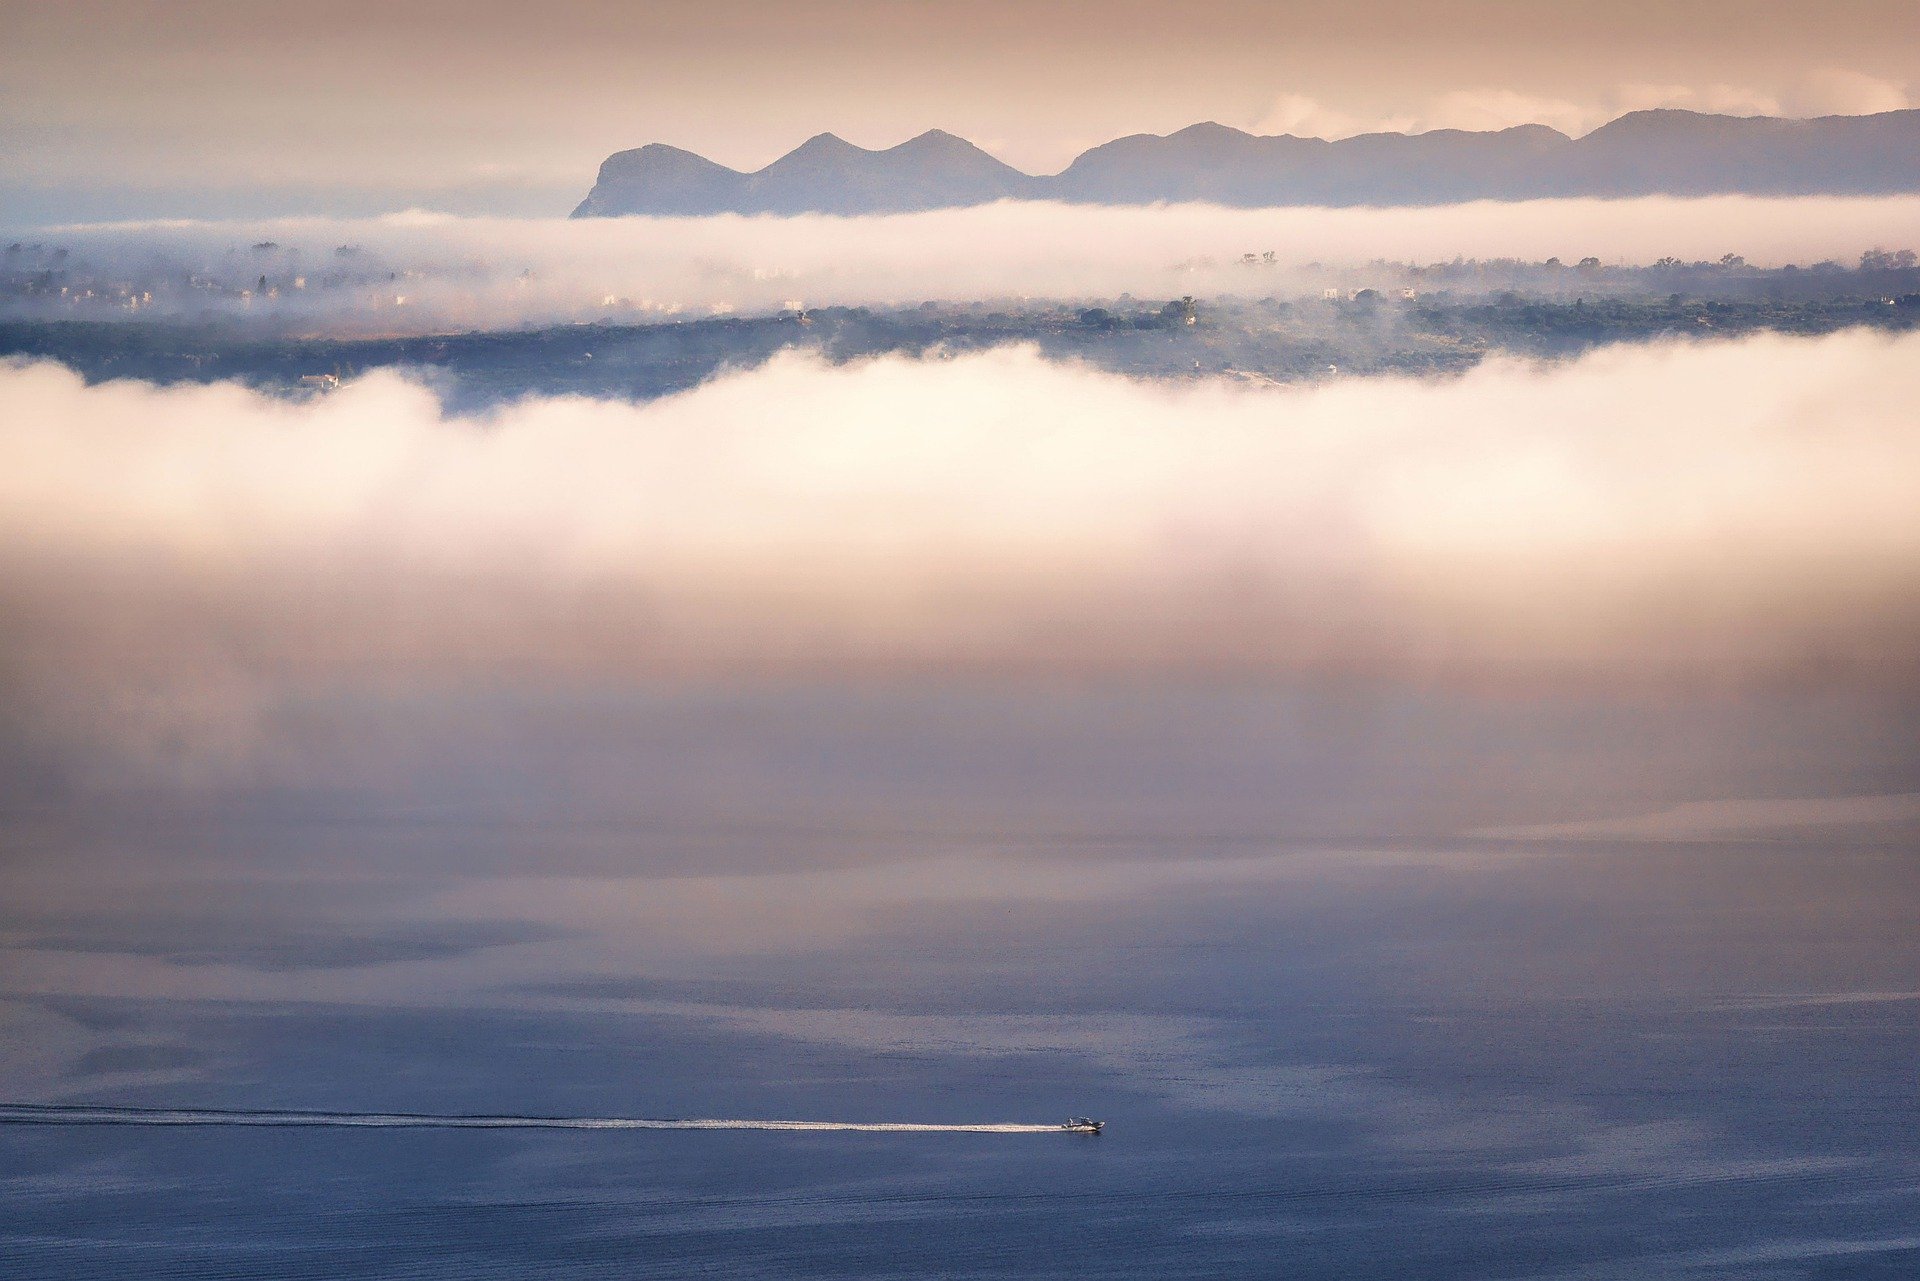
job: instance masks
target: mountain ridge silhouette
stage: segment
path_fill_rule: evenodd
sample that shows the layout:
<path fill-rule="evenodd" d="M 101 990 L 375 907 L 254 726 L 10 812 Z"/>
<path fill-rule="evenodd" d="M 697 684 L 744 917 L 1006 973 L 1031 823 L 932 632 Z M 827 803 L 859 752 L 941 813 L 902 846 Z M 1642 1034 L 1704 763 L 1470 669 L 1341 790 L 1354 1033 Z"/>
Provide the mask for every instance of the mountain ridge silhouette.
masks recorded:
<path fill-rule="evenodd" d="M 1206 121 L 1166 135 L 1134 134 L 1092 147 L 1055 175 L 1029 175 L 956 135 L 935 128 L 885 150 L 862 148 L 828 133 L 818 134 L 760 170 L 742 173 L 683 149 L 656 143 L 610 155 L 574 216 L 916 212 L 1018 199 L 1125 205 L 1201 201 L 1241 207 L 1411 205 L 1574 196 L 1877 195 L 1920 191 L 1920 110 L 1802 119 L 1724 116 L 1669 109 L 1631 112 L 1577 139 L 1535 123 L 1487 132 L 1372 133 L 1332 141 L 1288 135 L 1262 136 Z"/>

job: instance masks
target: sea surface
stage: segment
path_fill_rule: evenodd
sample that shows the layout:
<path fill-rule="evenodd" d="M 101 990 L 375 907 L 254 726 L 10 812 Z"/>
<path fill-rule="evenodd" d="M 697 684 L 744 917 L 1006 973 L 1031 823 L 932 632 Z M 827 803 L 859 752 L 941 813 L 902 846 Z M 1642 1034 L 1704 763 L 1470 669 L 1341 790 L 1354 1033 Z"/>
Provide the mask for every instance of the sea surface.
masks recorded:
<path fill-rule="evenodd" d="M 17 808 L 0 881 L 0 1103 L 522 1118 L 632 1118 L 1022 1127 L 1102 1117 L 1100 1137 L 1049 1130 L 837 1130 L 97 1124 L 81 1113 L 0 1116 L 0 1274 L 10 1278 L 810 1277 L 1907 1278 L 1920 1275 L 1920 874 L 1911 839 L 1865 824 L 1646 827 L 1627 840 L 1580 829 L 1300 832 L 1279 819 L 1359 776 L 1307 756 L 1222 775 L 1258 736 L 1205 700 L 1179 713 L 1191 736 L 1116 733 L 1106 711 L 1031 712 L 1027 725 L 1079 718 L 1070 750 L 1051 732 L 933 732 L 914 710 L 888 722 L 922 745 L 946 733 L 945 807 L 925 803 L 926 759 L 884 749 L 884 733 L 791 729 L 805 719 L 710 709 L 676 765 L 711 789 L 531 809 L 495 765 L 440 789 L 408 783 L 423 809 L 269 796 Z M 1526 795 L 1515 816 L 1543 819 L 1543 792 L 1494 779 L 1478 795 Z M 1296 790 L 1271 812 L 1246 802 L 1283 774 Z M 1743 765 L 1715 783 L 1722 793 L 1766 781 Z M 1393 771 L 1455 792 L 1438 769 Z M 775 804 L 714 804 L 734 787 Z M 853 797 L 836 810 L 779 796 Z"/>

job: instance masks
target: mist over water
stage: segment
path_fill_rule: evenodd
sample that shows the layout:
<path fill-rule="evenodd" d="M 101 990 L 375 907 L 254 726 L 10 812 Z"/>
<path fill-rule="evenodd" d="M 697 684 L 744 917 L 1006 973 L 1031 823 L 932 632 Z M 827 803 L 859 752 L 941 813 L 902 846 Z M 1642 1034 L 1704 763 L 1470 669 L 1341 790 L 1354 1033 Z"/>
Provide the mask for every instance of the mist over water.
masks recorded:
<path fill-rule="evenodd" d="M 293 406 L 229 385 L 162 390 L 122 382 L 91 388 L 52 364 L 0 370 L 4 643 L 20 707 L 61 692 L 97 708 L 103 689 L 215 712 L 222 700 L 340 681 L 607 685 L 948 672 L 1313 674 L 1322 679 L 1717 687 L 1761 683 L 1912 688 L 1920 538 L 1907 513 L 1920 458 L 1903 409 L 1920 389 L 1916 339 L 1847 335 L 1616 349 L 1555 367 L 1496 360 L 1454 381 L 1369 379 L 1296 390 L 1140 383 L 1010 350 L 950 360 L 885 359 L 836 369 L 793 356 L 652 404 L 531 398 L 479 419 L 447 416 L 426 389 L 377 373 L 324 400 Z"/>
<path fill-rule="evenodd" d="M 1913 1257 L 1910 1063 L 1920 979 L 1909 928 L 1920 894 L 1901 832 L 1778 827 L 1735 843 L 1532 845 L 1453 838 L 1356 843 L 1223 830 L 1213 805 L 1149 826 L 1105 806 L 1106 829 L 1014 824 L 965 750 L 943 822 L 869 780 L 885 754 L 849 752 L 855 723 L 901 718 L 900 701 L 840 692 L 777 752 L 781 718 L 738 698 L 698 717 L 724 746 L 697 763 L 741 797 L 831 788 L 861 819 L 754 824 L 663 795 L 636 817 L 573 793 L 563 814 L 523 797 L 446 812 L 318 809 L 280 792 L 34 823 L 8 820 L 18 857 L 5 866 L 5 1071 L 12 1093 L 85 1118 L 101 1103 L 155 1106 L 191 1124 L 0 1124 L 6 1258 L 28 1275 L 200 1274 L 272 1252 L 291 1276 L 683 1275 L 688 1266 L 782 1274 L 806 1248 L 819 1275 L 893 1275 L 934 1251 L 980 1275 L 1208 1276 L 1286 1255 L 1305 1276 L 1486 1275 L 1550 1276 L 1594 1265 L 1712 1277 L 1715 1257 L 1766 1253 L 1893 1278 Z M 1056 694 L 1052 751 L 1018 763 L 1055 803 L 1129 750 L 1178 775 L 1183 744 L 1156 734 L 1118 745 L 1097 723 L 1072 736 Z M 851 1125 L 696 1128 L 525 1126 L 511 1117 L 777 1117 Z M 1001 1116 L 1054 1122 L 1084 1111 L 1108 1120 L 1106 1135 L 923 1133 Z M 1207 785 L 1245 809 L 1301 765 Z M 923 751 L 961 738 L 951 702 L 911 735 Z M 508 1119 L 472 1129 L 371 1119 L 453 1112 Z M 274 1109 L 354 1112 L 345 1125 L 282 1124 Z M 1173 699 L 1194 726 L 1225 724 L 1221 702 Z M 1017 709 L 1001 706 L 995 744 L 1019 744 Z M 88 1219 L 84 1252 L 46 1223 Z"/>
<path fill-rule="evenodd" d="M 1293 389 L 1137 382 L 1019 351 L 831 366 L 791 357 L 650 403 L 537 398 L 471 417 L 387 373 L 296 404 L 235 386 L 93 385 L 50 363 L 0 369 L 0 1103 L 0 1187 L 0 1261 L 23 1276 L 235 1274 L 266 1257 L 292 1277 L 902 1275 L 937 1259 L 963 1275 L 1220 1276 L 1286 1265 L 1301 1277 L 1903 1276 L 1915 1259 L 1920 890 L 1916 671 L 1915 339 L 1849 334 L 1614 348 L 1562 365 L 1496 360 L 1453 380 L 1349 380 Z M 1109 1122 L 1098 1139 L 1056 1130 L 1071 1114 Z"/>
<path fill-rule="evenodd" d="M 1665 257 L 1714 262 L 1731 253 L 1761 267 L 1855 260 L 1867 249 L 1909 247 L 1920 235 L 1920 196 L 1860 198 L 1666 197 L 1471 203 L 1421 208 L 1237 210 L 1195 204 L 1129 208 L 1020 202 L 906 215 L 505 220 L 415 212 L 370 219 L 120 223 L 22 230 L 13 239 L 70 250 L 105 279 L 150 279 L 168 286 L 126 314 L 134 318 L 215 316 L 292 325 L 300 331 L 360 334 L 425 333 L 597 319 L 664 319 L 835 305 L 908 305 L 928 300 L 1292 295 L 1382 282 L 1363 273 L 1368 263 L 1440 263 L 1457 258 L 1647 265 Z M 217 278 L 249 295 L 191 287 Z"/>

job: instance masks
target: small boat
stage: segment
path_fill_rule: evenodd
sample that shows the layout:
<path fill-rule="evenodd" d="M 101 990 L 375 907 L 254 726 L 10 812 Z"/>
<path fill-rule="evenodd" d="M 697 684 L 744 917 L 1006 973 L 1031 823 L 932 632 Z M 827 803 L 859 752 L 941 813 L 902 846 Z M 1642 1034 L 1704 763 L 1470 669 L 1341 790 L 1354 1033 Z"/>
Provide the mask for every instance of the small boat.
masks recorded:
<path fill-rule="evenodd" d="M 1072 1117 L 1067 1120 L 1062 1129 L 1069 1132 L 1098 1135 L 1102 1132 L 1104 1125 L 1103 1121 L 1082 1117 Z"/>

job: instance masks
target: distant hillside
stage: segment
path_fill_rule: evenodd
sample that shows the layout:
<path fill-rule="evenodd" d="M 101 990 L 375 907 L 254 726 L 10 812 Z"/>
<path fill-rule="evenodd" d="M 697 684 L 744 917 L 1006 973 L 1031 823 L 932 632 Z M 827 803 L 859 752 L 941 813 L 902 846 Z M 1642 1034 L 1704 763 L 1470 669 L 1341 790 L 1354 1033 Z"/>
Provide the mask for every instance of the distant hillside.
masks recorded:
<path fill-rule="evenodd" d="M 909 211 L 987 203 L 1007 197 L 1034 196 L 1036 181 L 953 134 L 933 129 L 895 147 L 877 152 L 857 147 L 829 133 L 817 135 L 763 169 L 748 175 L 685 151 L 658 144 L 614 154 L 604 162 L 593 190 L 574 212 L 575 217 L 633 214 L 781 213 L 822 212 L 842 214 Z"/>
<path fill-rule="evenodd" d="M 1133 135 L 1088 150 L 1057 176 L 1024 175 L 957 136 L 934 130 L 887 150 L 871 151 L 823 133 L 756 173 L 744 173 L 657 143 L 610 156 L 574 217 L 723 213 L 881 213 L 976 205 L 1010 197 L 1119 205 L 1195 200 L 1242 207 L 1301 205 L 1404 205 L 1564 196 L 1878 194 L 1920 191 L 1920 110 L 1800 120 L 1656 110 L 1631 113 L 1577 140 L 1538 124 L 1482 133 L 1446 129 L 1415 135 L 1383 133 L 1338 140 L 1258 136 L 1214 123 L 1197 124 L 1170 135 Z"/>

